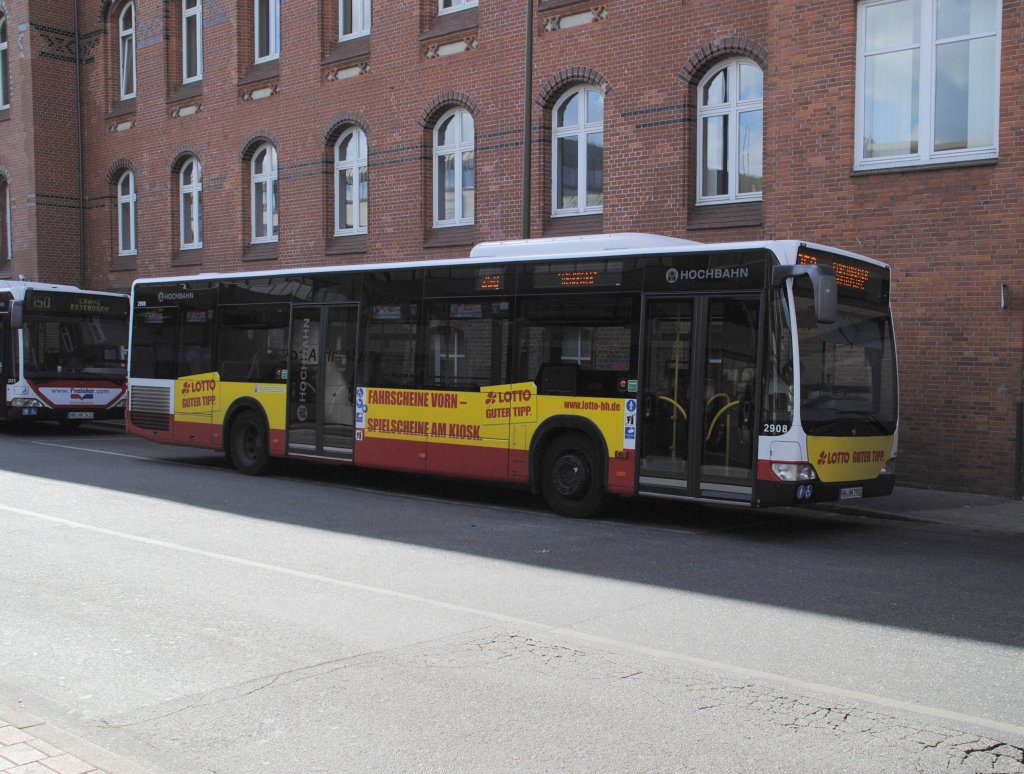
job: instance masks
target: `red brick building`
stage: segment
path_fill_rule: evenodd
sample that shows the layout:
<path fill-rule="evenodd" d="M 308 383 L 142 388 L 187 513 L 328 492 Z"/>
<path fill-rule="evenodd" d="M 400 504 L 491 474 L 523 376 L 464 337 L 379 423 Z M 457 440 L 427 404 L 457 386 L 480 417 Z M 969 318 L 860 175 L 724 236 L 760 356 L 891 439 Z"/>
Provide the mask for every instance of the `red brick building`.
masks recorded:
<path fill-rule="evenodd" d="M 741 239 L 800 238 L 833 244 L 888 261 L 894 268 L 894 305 L 901 359 L 901 479 L 945 487 L 1012 495 L 1015 484 L 1016 403 L 1024 390 L 1024 221 L 1020 211 L 1024 178 L 1024 4 L 1018 0 L 647 0 L 500 0 L 283 0 L 0 0 L 0 275 L 126 289 L 136 276 L 456 256 L 483 240 L 588 232 L 649 231 L 711 242 Z"/>

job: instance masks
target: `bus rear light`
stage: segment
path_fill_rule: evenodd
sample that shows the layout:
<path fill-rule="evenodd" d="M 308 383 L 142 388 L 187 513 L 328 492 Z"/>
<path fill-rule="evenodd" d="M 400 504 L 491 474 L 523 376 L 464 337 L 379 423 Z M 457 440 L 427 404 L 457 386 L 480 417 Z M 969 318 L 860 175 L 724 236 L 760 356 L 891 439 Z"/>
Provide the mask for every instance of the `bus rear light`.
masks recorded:
<path fill-rule="evenodd" d="M 785 482 L 812 481 L 817 479 L 816 473 L 813 467 L 806 463 L 776 463 L 772 462 L 771 467 L 772 473 L 780 480 Z"/>
<path fill-rule="evenodd" d="M 881 470 L 879 475 L 886 476 L 894 476 L 896 472 L 896 462 L 895 458 L 890 458 L 886 463 Z"/>

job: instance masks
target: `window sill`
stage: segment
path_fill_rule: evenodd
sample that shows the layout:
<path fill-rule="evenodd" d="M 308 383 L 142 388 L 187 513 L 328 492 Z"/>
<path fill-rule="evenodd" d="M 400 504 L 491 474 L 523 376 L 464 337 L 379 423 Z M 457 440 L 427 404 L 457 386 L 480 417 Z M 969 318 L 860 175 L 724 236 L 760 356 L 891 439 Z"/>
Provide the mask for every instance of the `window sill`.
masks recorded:
<path fill-rule="evenodd" d="M 339 255 L 362 254 L 366 253 L 368 246 L 368 234 L 359 234 L 336 236 L 329 240 L 325 252 L 326 255 Z"/>
<path fill-rule="evenodd" d="M 123 100 L 115 104 L 105 117 L 108 119 L 118 118 L 135 114 L 136 110 L 136 100 L 134 99 Z"/>
<path fill-rule="evenodd" d="M 198 81 L 192 82 L 185 84 L 180 84 L 167 98 L 167 104 L 190 100 L 202 96 L 203 90 L 203 81 Z"/>
<path fill-rule="evenodd" d="M 130 271 L 132 272 L 136 271 L 137 265 L 136 256 L 122 256 L 120 255 L 115 257 L 111 266 L 111 271 L 115 272 Z"/>
<path fill-rule="evenodd" d="M 599 234 L 603 232 L 603 214 L 591 214 L 589 215 L 549 217 L 544 225 L 543 236 L 547 237 L 570 236 L 575 236 L 591 234 Z"/>
<path fill-rule="evenodd" d="M 172 266 L 180 267 L 185 266 L 192 266 L 201 265 L 203 253 L 202 247 L 193 249 L 182 249 L 175 253 L 172 258 Z"/>
<path fill-rule="evenodd" d="M 448 36 L 452 36 L 478 28 L 478 5 L 464 10 L 446 14 L 438 15 L 429 29 L 420 36 L 420 42 L 433 41 Z"/>
<path fill-rule="evenodd" d="M 701 206 L 692 208 L 689 213 L 687 225 L 687 229 L 705 229 L 747 227 L 759 227 L 763 225 L 763 201 L 753 201 Z"/>
<path fill-rule="evenodd" d="M 430 248 L 449 247 L 474 245 L 475 224 L 466 226 L 444 227 L 435 227 L 431 229 L 424 241 L 424 248 Z"/>
<path fill-rule="evenodd" d="M 243 255 L 242 261 L 264 261 L 277 260 L 278 256 L 278 242 L 268 242 L 266 243 L 251 243 L 246 246 Z"/>
<path fill-rule="evenodd" d="M 10 120 L 10 112 L 11 112 L 9 107 L 0 108 L 0 122 L 6 121 Z"/>
<path fill-rule="evenodd" d="M 851 174 L 852 177 L 867 177 L 879 175 L 957 169 L 976 167 L 993 166 L 998 164 L 998 157 L 943 162 L 933 162 L 917 164 L 863 169 L 854 169 Z"/>
<path fill-rule="evenodd" d="M 322 66 L 335 65 L 368 58 L 370 54 L 370 34 L 358 37 L 339 41 L 321 62 Z"/>
<path fill-rule="evenodd" d="M 279 78 L 280 68 L 279 60 L 274 60 L 253 65 L 237 82 L 237 86 L 243 87 Z"/>
<path fill-rule="evenodd" d="M 542 0 L 537 7 L 537 11 L 541 13 L 553 10 L 558 10 L 574 6 L 579 6 L 583 8 L 589 8 L 593 6 L 593 3 L 586 0 Z"/>

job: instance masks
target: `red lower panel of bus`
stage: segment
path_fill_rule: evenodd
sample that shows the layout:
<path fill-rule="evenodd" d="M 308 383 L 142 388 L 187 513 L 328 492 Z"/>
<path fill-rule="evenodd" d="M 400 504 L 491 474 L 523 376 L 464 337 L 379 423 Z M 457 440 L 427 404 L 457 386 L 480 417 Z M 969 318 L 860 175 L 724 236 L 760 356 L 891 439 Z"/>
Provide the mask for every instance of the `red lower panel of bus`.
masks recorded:
<path fill-rule="evenodd" d="M 370 438 L 356 443 L 355 463 L 364 466 L 400 471 L 472 478 L 482 480 L 529 483 L 529 453 L 521 450 L 507 451 L 503 449 L 420 441 Z M 172 416 L 167 418 L 167 429 L 149 429 L 133 423 L 129 415 L 125 418 L 130 432 L 157 442 L 170 443 L 214 450 L 223 449 L 221 426 L 200 422 L 183 421 Z M 635 453 L 627 450 L 623 458 L 613 457 L 608 460 L 608 491 L 617 494 L 631 494 L 635 492 Z M 274 456 L 284 456 L 286 447 L 285 431 L 272 430 L 270 434 L 270 453 Z"/>
<path fill-rule="evenodd" d="M 497 481 L 508 481 L 512 479 L 509 473 L 509 456 L 507 450 L 491 448 L 410 440 L 367 438 L 356 443 L 355 461 L 358 465 L 396 470 Z"/>

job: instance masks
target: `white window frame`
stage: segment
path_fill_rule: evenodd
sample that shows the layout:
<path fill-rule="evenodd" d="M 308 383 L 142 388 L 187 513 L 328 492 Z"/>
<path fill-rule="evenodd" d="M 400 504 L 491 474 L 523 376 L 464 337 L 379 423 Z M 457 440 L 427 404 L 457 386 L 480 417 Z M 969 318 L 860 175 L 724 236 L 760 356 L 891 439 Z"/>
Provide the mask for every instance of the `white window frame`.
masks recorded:
<path fill-rule="evenodd" d="M 764 145 L 764 117 L 763 72 L 754 60 L 743 57 L 737 57 L 719 63 L 702 78 L 697 89 L 697 200 L 697 206 L 739 202 L 762 201 L 763 191 L 739 193 L 742 149 L 741 150 L 740 115 L 746 113 L 760 112 L 762 117 L 761 152 L 763 159 Z M 704 124 L 706 118 L 719 116 L 726 117 L 728 145 L 725 151 L 728 165 L 728 190 L 726 194 L 707 195 L 704 191 L 705 176 L 704 155 L 706 138 Z M 742 64 L 762 71 L 762 93 L 759 99 L 739 100 L 740 73 Z M 706 86 L 724 71 L 726 72 L 727 98 L 721 105 L 707 106 L 703 104 L 703 93 Z"/>
<path fill-rule="evenodd" d="M 475 122 L 471 114 L 463 108 L 456 108 L 445 113 L 433 128 L 433 168 L 432 172 L 433 206 L 433 226 L 437 228 L 472 225 L 475 221 L 476 162 L 475 155 Z M 441 219 L 439 209 L 440 204 L 439 193 L 440 181 L 438 167 L 439 158 L 452 153 L 455 159 L 454 176 L 454 191 L 455 217 L 448 219 Z M 468 214 L 464 212 L 463 160 L 466 153 L 473 156 L 473 170 L 474 212 Z M 442 146 L 438 141 L 440 130 L 450 118 L 455 128 L 451 134 L 455 141 Z M 472 136 L 467 139 L 463 135 L 463 116 L 467 117 L 472 127 Z"/>
<path fill-rule="evenodd" d="M 117 187 L 118 239 L 118 256 L 133 256 L 137 254 L 137 196 L 135 174 L 131 170 L 127 170 L 118 178 Z M 127 217 L 129 244 L 125 245 L 123 240 L 125 233 L 125 221 Z M 128 193 L 122 193 L 123 184 L 127 179 L 128 185 Z"/>
<path fill-rule="evenodd" d="M 10 103 L 10 98 L 8 92 L 10 80 L 9 65 L 8 42 L 8 23 L 7 14 L 0 10 L 0 109 L 9 107 Z"/>
<path fill-rule="evenodd" d="M 252 244 L 269 243 L 276 243 L 279 237 L 277 180 L 278 182 L 278 165 L 277 152 L 273 145 L 266 143 L 259 146 L 254 152 L 250 163 L 251 183 L 250 188 L 251 240 Z M 261 187 L 265 188 L 265 194 L 262 198 L 265 204 L 264 211 L 257 213 L 257 190 Z M 264 235 L 257 235 L 257 224 L 265 214 L 268 226 L 268 233 Z M 257 160 L 263 152 L 267 152 L 267 162 L 262 173 L 256 173 Z"/>
<path fill-rule="evenodd" d="M 478 0 L 438 0 L 438 11 L 439 15 L 460 11 L 470 7 L 478 6 Z"/>
<path fill-rule="evenodd" d="M 134 2 L 128 2 L 122 9 L 118 17 L 119 43 L 119 95 L 121 100 L 127 100 L 135 97 L 137 92 L 137 82 L 136 23 L 136 10 Z M 131 12 L 131 26 L 126 25 L 126 15 Z M 131 82 L 129 89 L 127 81 L 130 74 Z"/>
<path fill-rule="evenodd" d="M 971 34 L 941 41 L 937 39 L 937 0 L 921 0 L 921 24 L 919 43 L 881 51 L 866 52 L 866 16 L 868 8 L 884 5 L 895 0 L 862 0 L 857 7 L 857 42 L 855 170 L 868 170 L 963 162 L 999 158 L 1000 67 L 1002 30 L 1002 0 L 996 0 L 996 27 L 994 32 Z M 985 38 L 993 37 L 995 41 L 994 66 L 992 71 L 993 107 L 992 123 L 993 142 L 991 146 L 944 151 L 935 151 L 935 107 L 937 69 L 936 54 L 939 45 L 951 42 Z M 865 157 L 866 85 L 866 61 L 870 56 L 915 48 L 919 49 L 918 124 L 918 152 L 884 157 Z"/>
<path fill-rule="evenodd" d="M 353 127 L 341 134 L 334 147 L 335 169 L 334 183 L 335 189 L 335 236 L 344 236 L 368 233 L 367 223 L 363 219 L 361 205 L 365 202 L 361 192 L 364 183 L 368 181 L 367 144 L 365 133 L 358 127 Z M 352 171 L 354 200 L 353 205 L 353 225 L 347 228 L 342 226 L 342 215 L 343 207 L 342 194 L 344 190 L 343 178 L 348 171 Z M 346 138 L 351 138 L 351 142 L 355 143 L 357 151 L 354 158 L 344 160 L 340 157 L 342 145 Z"/>
<path fill-rule="evenodd" d="M 280 0 L 254 0 L 254 47 L 255 63 L 258 64 L 278 59 L 280 55 Z M 268 14 L 267 23 L 269 38 L 266 42 L 267 53 L 261 56 L 260 53 L 262 41 L 260 32 L 262 13 Z M 265 5 L 265 11 L 260 7 Z"/>
<path fill-rule="evenodd" d="M 181 4 L 182 10 L 182 83 L 190 83 L 200 81 L 203 77 L 203 5 L 202 0 L 182 0 Z M 195 45 L 196 73 L 190 75 L 188 71 L 189 48 Z M 195 22 L 194 40 L 189 33 L 189 21 Z M 193 7 L 189 7 L 190 2 L 194 3 Z"/>
<path fill-rule="evenodd" d="M 466 361 L 465 342 L 465 333 L 462 329 L 448 325 L 449 326 L 439 326 L 432 331 L 433 338 L 435 382 L 447 384 L 449 379 L 457 381 L 460 377 Z M 451 364 L 451 373 L 446 373 L 445 366 Z"/>
<path fill-rule="evenodd" d="M 10 183 L 7 178 L 0 176 L 0 187 L 2 187 L 4 220 L 4 232 L 2 236 L 6 250 L 4 258 L 4 263 L 10 262 L 13 257 L 13 233 Z"/>
<path fill-rule="evenodd" d="M 179 174 L 179 245 L 181 250 L 189 250 L 202 248 L 202 168 L 198 158 L 190 157 L 182 164 Z M 186 225 L 190 225 L 194 239 L 191 243 L 186 241 Z M 186 183 L 186 171 L 192 167 L 191 183 Z M 191 196 L 191 205 L 186 205 L 186 196 Z"/>
<path fill-rule="evenodd" d="M 365 36 L 370 33 L 372 16 L 371 5 L 371 0 L 338 0 L 338 40 L 341 41 Z M 346 9 L 351 9 L 352 29 L 348 34 L 344 30 L 344 20 L 346 16 Z"/>
<path fill-rule="evenodd" d="M 593 360 L 593 330 L 586 328 L 567 328 L 562 333 L 560 362 L 574 364 L 581 368 L 589 365 Z"/>
<path fill-rule="evenodd" d="M 587 136 L 598 132 L 602 133 L 602 155 L 604 146 L 603 141 L 604 126 L 603 113 L 600 121 L 587 120 L 588 95 L 591 91 L 604 97 L 601 89 L 590 86 L 579 86 L 569 90 L 558 99 L 551 113 L 552 135 L 552 160 L 551 173 L 552 217 L 564 217 L 597 214 L 603 213 L 603 180 L 602 184 L 602 203 L 598 205 L 587 205 L 587 186 L 589 169 L 587 163 Z M 558 176 L 560 170 L 559 139 L 575 137 L 577 141 L 577 205 L 573 207 L 560 207 L 560 189 Z M 580 100 L 579 112 L 580 120 L 577 125 L 558 127 L 556 120 L 561 106 L 575 96 Z"/>

